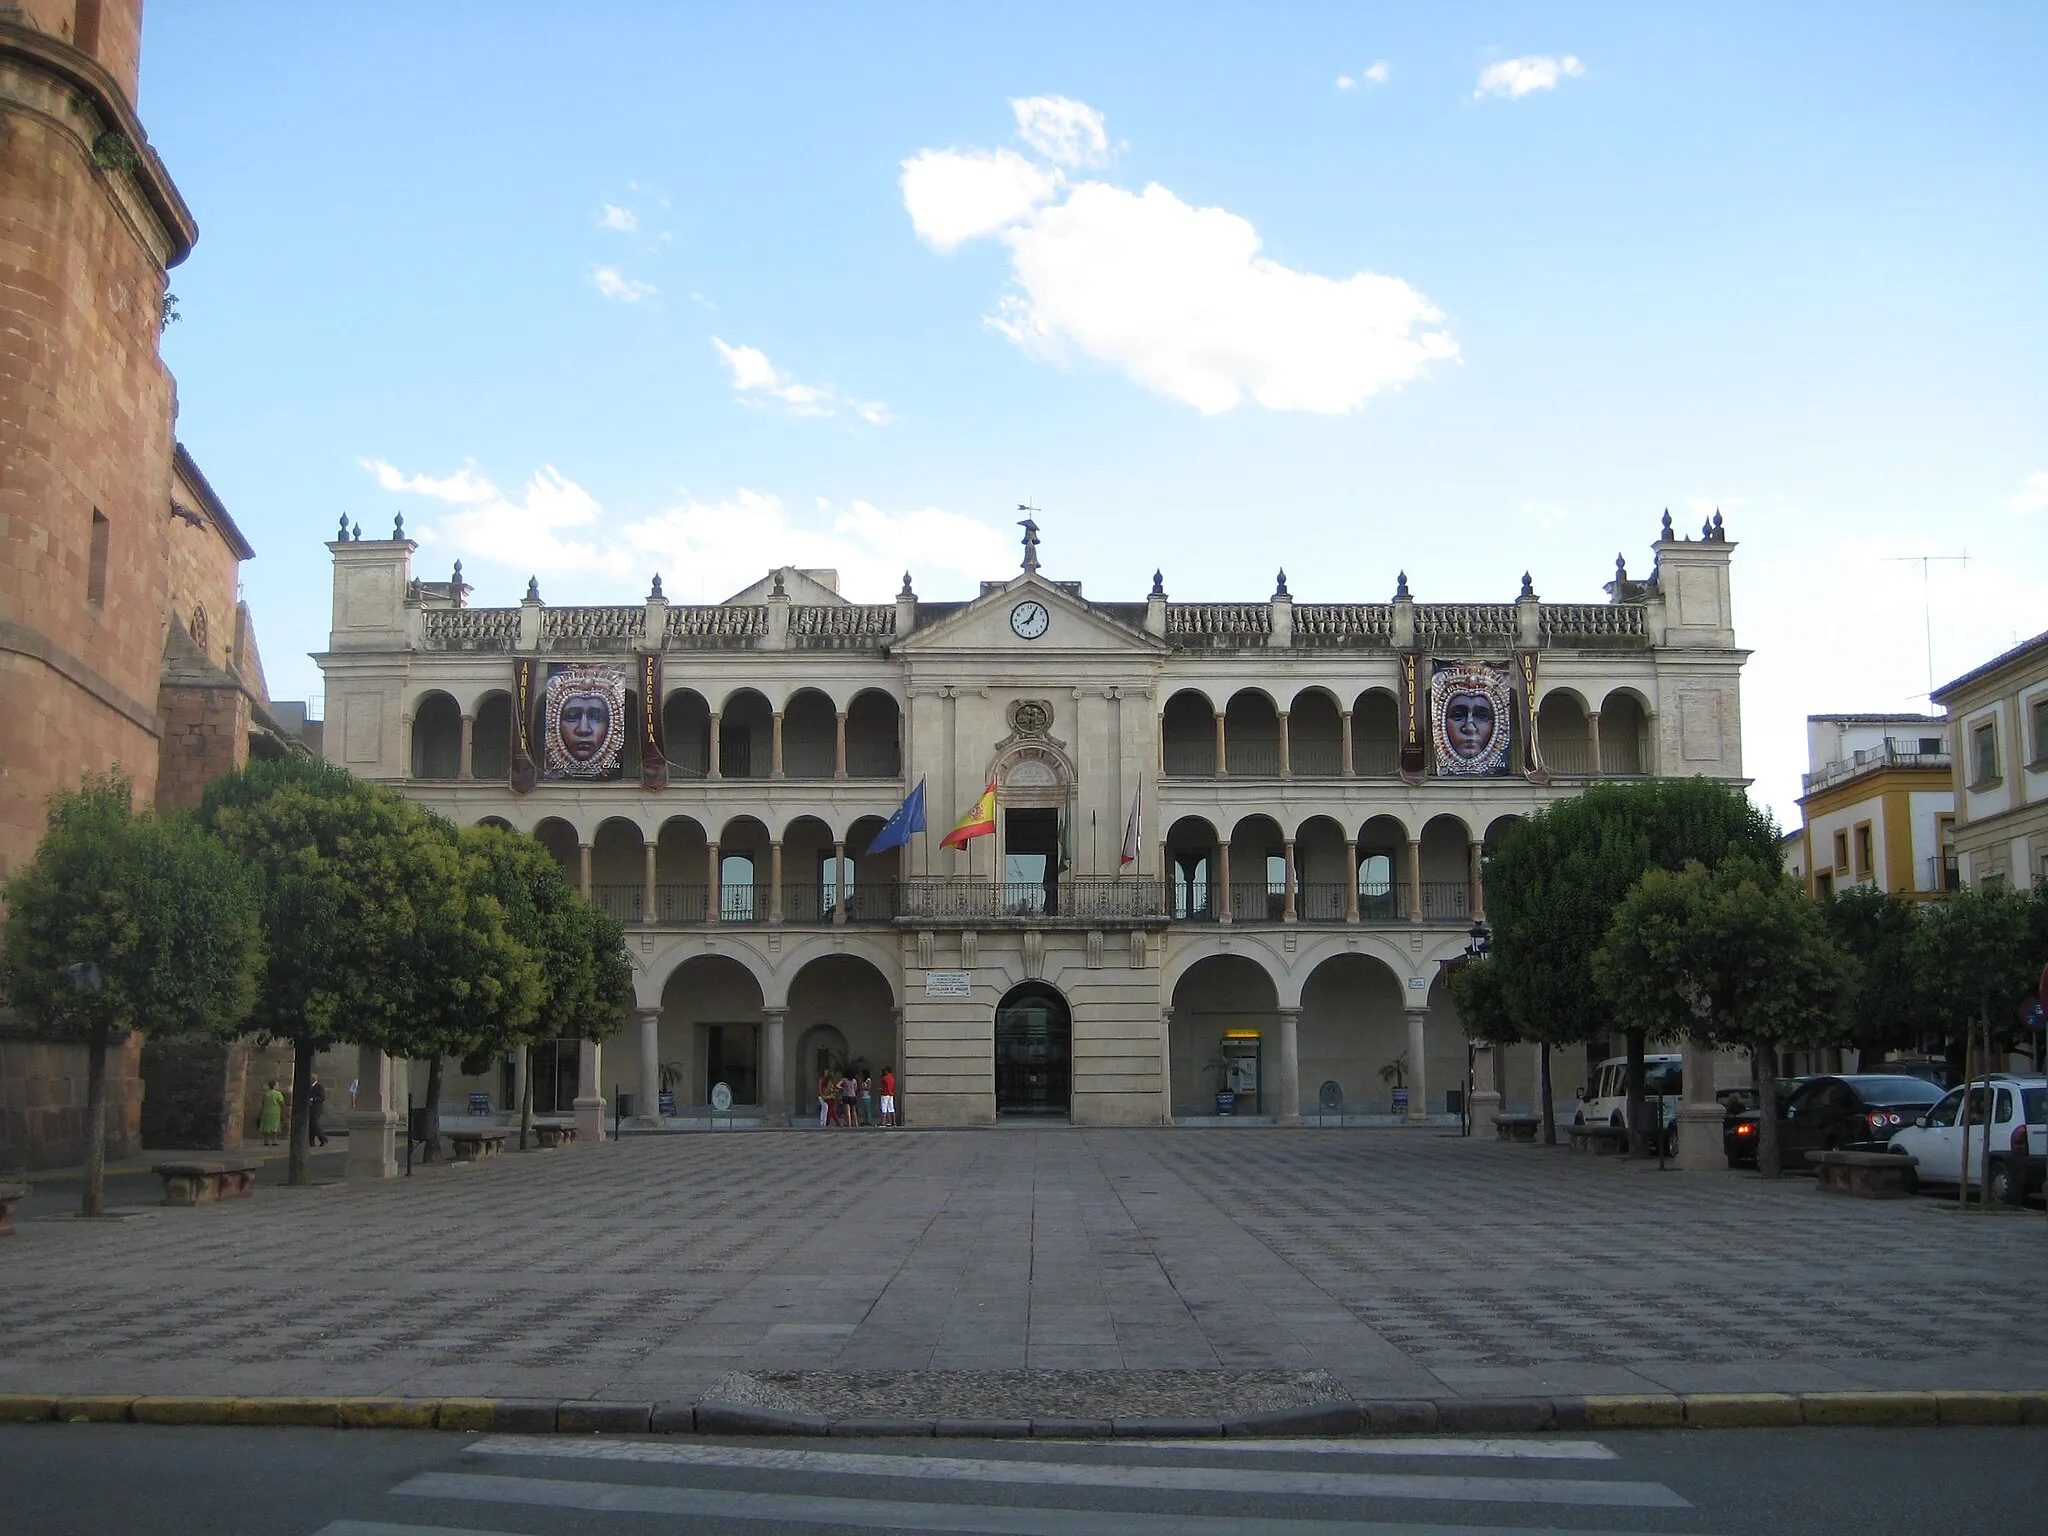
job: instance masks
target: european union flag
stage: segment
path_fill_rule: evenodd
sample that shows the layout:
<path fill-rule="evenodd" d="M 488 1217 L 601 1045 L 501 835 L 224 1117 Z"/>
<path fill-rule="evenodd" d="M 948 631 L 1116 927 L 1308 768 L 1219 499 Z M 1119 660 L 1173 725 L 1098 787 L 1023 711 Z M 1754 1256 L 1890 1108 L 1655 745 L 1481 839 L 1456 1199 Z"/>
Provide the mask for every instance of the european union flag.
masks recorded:
<path fill-rule="evenodd" d="M 919 783 L 868 846 L 867 853 L 871 855 L 907 844 L 912 835 L 925 829 L 925 782 L 921 779 Z"/>

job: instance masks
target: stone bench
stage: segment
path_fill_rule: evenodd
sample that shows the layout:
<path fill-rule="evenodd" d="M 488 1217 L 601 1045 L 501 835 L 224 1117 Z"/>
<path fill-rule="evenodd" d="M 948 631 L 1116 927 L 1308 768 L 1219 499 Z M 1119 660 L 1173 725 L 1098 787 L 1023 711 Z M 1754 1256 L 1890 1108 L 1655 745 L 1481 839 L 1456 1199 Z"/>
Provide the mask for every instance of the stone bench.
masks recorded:
<path fill-rule="evenodd" d="M 576 1139 L 576 1129 L 573 1124 L 554 1122 L 536 1122 L 532 1127 L 540 1149 L 550 1149 L 574 1143 Z"/>
<path fill-rule="evenodd" d="M 1809 1151 L 1806 1159 L 1818 1169 L 1817 1189 L 1825 1192 L 1875 1199 L 1901 1198 L 1915 1193 L 1917 1158 L 1899 1153 L 1844 1151 Z"/>
<path fill-rule="evenodd" d="M 1499 1114 L 1494 1117 L 1497 1140 L 1535 1143 L 1541 1122 L 1540 1116 L 1528 1114 Z"/>
<path fill-rule="evenodd" d="M 1569 1127 L 1570 1142 L 1574 1151 L 1590 1153 L 1594 1155 L 1607 1155 L 1627 1151 L 1628 1133 L 1626 1129 L 1608 1124 L 1580 1124 Z"/>
<path fill-rule="evenodd" d="M 444 1133 L 451 1145 L 453 1160 L 457 1162 L 479 1161 L 500 1155 L 509 1132 L 501 1128 L 471 1128 Z"/>
<path fill-rule="evenodd" d="M 0 1183 L 0 1235 L 12 1235 L 14 1231 L 14 1216 L 16 1205 L 30 1193 L 28 1185 L 15 1183 Z"/>
<path fill-rule="evenodd" d="M 257 1164 L 237 1159 L 218 1159 L 201 1161 L 168 1161 L 153 1165 L 153 1171 L 164 1181 L 165 1205 L 189 1206 L 221 1200 L 248 1197 L 253 1186 Z"/>

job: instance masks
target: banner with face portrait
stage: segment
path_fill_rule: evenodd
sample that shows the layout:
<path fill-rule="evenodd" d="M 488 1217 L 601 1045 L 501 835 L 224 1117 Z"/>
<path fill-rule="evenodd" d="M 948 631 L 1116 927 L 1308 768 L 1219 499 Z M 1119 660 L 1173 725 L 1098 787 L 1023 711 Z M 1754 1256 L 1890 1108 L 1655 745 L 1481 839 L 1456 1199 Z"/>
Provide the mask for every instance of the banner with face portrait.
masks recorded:
<path fill-rule="evenodd" d="M 546 682 L 542 732 L 546 779 L 555 780 L 598 780 L 614 778 L 619 775 L 626 734 L 636 726 L 626 713 L 627 674 L 616 666 L 574 665 L 553 669 Z"/>
<path fill-rule="evenodd" d="M 1436 773 L 1443 776 L 1499 776 L 1511 773 L 1514 727 L 1512 675 L 1507 667 L 1486 662 L 1435 662 L 1430 687 L 1430 716 Z"/>

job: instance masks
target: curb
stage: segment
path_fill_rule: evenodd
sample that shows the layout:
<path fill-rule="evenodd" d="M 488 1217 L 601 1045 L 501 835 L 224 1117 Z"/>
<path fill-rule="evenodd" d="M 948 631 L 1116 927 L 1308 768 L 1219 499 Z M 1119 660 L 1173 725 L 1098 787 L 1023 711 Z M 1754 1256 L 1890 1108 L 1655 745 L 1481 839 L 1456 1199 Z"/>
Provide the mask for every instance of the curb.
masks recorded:
<path fill-rule="evenodd" d="M 451 1398 L 76 1394 L 0 1394 L 0 1423 L 110 1423 L 408 1429 L 529 1434 L 696 1434 L 729 1436 L 1188 1439 L 1511 1434 L 1669 1429 L 2048 1425 L 2048 1390 L 1875 1391 L 1652 1394 L 1477 1399 L 1337 1400 L 1226 1420 L 1160 1417 L 1116 1419 L 936 1419 L 824 1416 L 718 1401 L 668 1403 L 464 1397 Z"/>

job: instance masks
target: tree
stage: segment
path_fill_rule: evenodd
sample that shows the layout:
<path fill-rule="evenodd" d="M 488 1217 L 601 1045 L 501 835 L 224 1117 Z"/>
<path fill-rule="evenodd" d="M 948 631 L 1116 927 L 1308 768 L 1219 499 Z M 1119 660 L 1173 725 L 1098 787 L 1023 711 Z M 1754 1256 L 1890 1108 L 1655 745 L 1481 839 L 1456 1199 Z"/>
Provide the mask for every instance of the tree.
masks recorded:
<path fill-rule="evenodd" d="M 1971 1029 L 1983 1029 L 1991 1046 L 2011 1046 L 2019 1037 L 2019 1009 L 2036 991 L 2044 961 L 2048 961 L 2037 929 L 2042 904 L 2039 897 L 1999 884 L 1966 887 L 1927 911 L 1915 935 L 1913 959 L 1933 1022 L 1954 1044 L 1962 1045 Z M 1956 1077 L 1965 1052 L 1949 1048 L 1950 1076 Z"/>
<path fill-rule="evenodd" d="M 1855 963 L 1833 939 L 1821 909 L 1772 861 L 1734 856 L 1711 868 L 1694 861 L 1679 872 L 1649 869 L 1618 907 L 1592 967 L 1601 995 L 1619 1018 L 1646 1035 L 1686 1037 L 1703 1046 L 1747 1048 L 1760 1065 L 1759 1170 L 1766 1179 L 1780 1176 L 1775 1080 L 1779 1048 L 1820 1046 L 1842 1037 L 1842 1007 L 1855 985 Z"/>
<path fill-rule="evenodd" d="M 1853 886 L 1820 903 L 1834 939 L 1858 962 L 1858 981 L 1845 1009 L 1846 1042 L 1858 1048 L 1860 1065 L 1888 1051 L 1921 1048 L 1942 1023 L 1934 1008 L 1920 954 L 1921 904 L 1871 885 Z"/>
<path fill-rule="evenodd" d="M 1470 1040 L 1487 1042 L 1495 1051 L 1496 1087 L 1501 1083 L 1503 1067 L 1499 1047 L 1524 1041 L 1518 1020 L 1506 997 L 1502 971 L 1496 968 L 1489 956 L 1463 958 L 1447 966 L 1448 984 L 1463 1027 Z M 1539 1038 L 1538 1090 L 1543 1145 L 1557 1145 L 1550 1040 Z"/>
<path fill-rule="evenodd" d="M 1494 963 L 1503 1003 L 1520 1038 L 1563 1045 L 1607 1037 L 1615 1023 L 1593 978 L 1592 957 L 1604 942 L 1615 911 L 1647 869 L 1679 870 L 1690 860 L 1713 866 L 1732 854 L 1770 865 L 1778 858 L 1778 833 L 1768 814 L 1733 786 L 1700 778 L 1596 784 L 1575 798 L 1559 802 L 1507 832 L 1486 864 L 1485 885 Z M 1624 1028 L 1629 1059 L 1627 1112 L 1633 1156 L 1652 1155 L 1644 1097 L 1645 1030 Z"/>
<path fill-rule="evenodd" d="M 139 1028 L 158 1038 L 198 1035 L 228 1038 L 239 1031 L 254 1002 L 262 959 L 256 894 L 238 862 L 187 814 L 134 813 L 130 782 L 117 771 L 50 798 L 47 832 L 33 861 L 8 883 L 3 894 L 8 915 L 0 940 L 0 992 L 43 1036 L 83 1041 L 88 1051 L 84 1216 L 104 1215 L 106 1068 L 108 1050 Z"/>
<path fill-rule="evenodd" d="M 259 892 L 266 954 L 251 1023 L 256 1030 L 294 1045 L 293 1092 L 288 1180 L 295 1185 L 309 1182 L 306 1152 L 308 1097 L 317 1051 L 342 1040 L 402 1052 L 420 1016 L 437 1004 L 429 981 L 438 971 L 421 949 L 461 930 L 462 865 L 452 840 L 412 803 L 329 764 L 298 758 L 252 762 L 206 787 L 201 817 L 253 875 Z"/>

